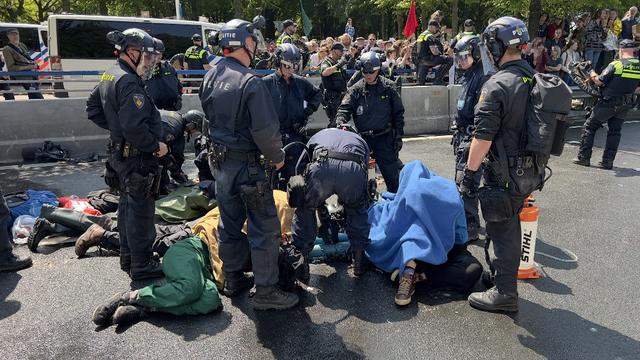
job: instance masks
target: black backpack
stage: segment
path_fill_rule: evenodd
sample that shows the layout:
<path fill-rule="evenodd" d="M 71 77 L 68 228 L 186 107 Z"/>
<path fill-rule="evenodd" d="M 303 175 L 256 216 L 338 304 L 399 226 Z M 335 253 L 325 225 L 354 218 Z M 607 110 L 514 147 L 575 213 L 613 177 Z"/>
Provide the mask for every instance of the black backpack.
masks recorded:
<path fill-rule="evenodd" d="M 536 190 L 542 190 L 544 183 L 550 178 L 546 176 L 546 169 L 552 170 L 547 166 L 551 155 L 560 156 L 563 152 L 566 131 L 570 125 L 571 121 L 567 116 L 571 109 L 572 91 L 562 79 L 555 75 L 549 74 L 536 73 L 531 80 L 531 90 L 525 114 L 526 125 L 520 140 L 520 155 L 509 161 L 501 138 L 496 142 L 502 169 L 507 168 L 509 176 L 507 181 L 510 185 L 510 191 L 526 196 Z"/>

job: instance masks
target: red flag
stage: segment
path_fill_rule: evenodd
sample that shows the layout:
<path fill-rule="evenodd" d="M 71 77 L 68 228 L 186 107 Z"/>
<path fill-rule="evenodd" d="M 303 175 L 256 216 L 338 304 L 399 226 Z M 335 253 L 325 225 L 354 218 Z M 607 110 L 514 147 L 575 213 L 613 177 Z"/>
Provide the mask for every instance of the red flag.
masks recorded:
<path fill-rule="evenodd" d="M 416 0 L 412 0 L 410 8 L 408 14 L 407 19 L 403 33 L 407 38 L 412 36 L 416 31 L 418 27 L 418 22 L 416 14 L 415 1 Z"/>

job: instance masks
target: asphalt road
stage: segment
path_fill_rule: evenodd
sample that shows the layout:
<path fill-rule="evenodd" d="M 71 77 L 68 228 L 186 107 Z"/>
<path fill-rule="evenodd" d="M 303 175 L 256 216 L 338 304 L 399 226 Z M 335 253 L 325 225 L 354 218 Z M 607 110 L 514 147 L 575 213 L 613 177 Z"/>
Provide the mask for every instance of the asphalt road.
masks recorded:
<path fill-rule="evenodd" d="M 520 312 L 513 316 L 480 312 L 468 307 L 464 295 L 421 288 L 408 308 L 397 308 L 393 302 L 394 288 L 383 274 L 372 272 L 359 279 L 352 278 L 346 264 L 312 265 L 311 288 L 301 294 L 301 305 L 292 311 L 254 313 L 245 295 L 232 300 L 225 298 L 223 311 L 205 316 L 179 317 L 158 314 L 145 321 L 126 328 L 96 329 L 90 319 L 93 309 L 115 292 L 124 290 L 131 285 L 127 276 L 120 271 L 116 257 L 94 257 L 78 260 L 69 247 L 45 249 L 46 254 L 34 254 L 34 267 L 17 273 L 0 274 L 0 359 L 46 358 L 143 359 L 149 358 L 284 359 L 426 359 L 640 359 L 640 312 L 638 266 L 637 226 L 640 207 L 636 197 L 640 188 L 640 122 L 628 122 L 623 129 L 623 143 L 613 171 L 575 166 L 569 162 L 576 154 L 576 146 L 566 146 L 564 156 L 552 160 L 554 174 L 544 191 L 536 195 L 541 211 L 537 250 L 536 261 L 542 265 L 545 278 L 520 283 Z M 101 186 L 100 164 L 44 166 L 19 168 L 0 168 L 0 183 L 6 192 L 28 187 L 54 190 L 58 195 L 84 194 Z M 401 155 L 404 161 L 418 159 L 444 176 L 453 177 L 453 158 L 448 136 L 407 141 Z M 571 129 L 568 140 L 578 140 L 579 129 Z M 483 260 L 481 248 L 472 244 L 471 251 Z M 602 147 L 604 134 L 598 134 L 597 144 Z M 601 153 L 601 149 L 595 149 L 594 164 Z"/>

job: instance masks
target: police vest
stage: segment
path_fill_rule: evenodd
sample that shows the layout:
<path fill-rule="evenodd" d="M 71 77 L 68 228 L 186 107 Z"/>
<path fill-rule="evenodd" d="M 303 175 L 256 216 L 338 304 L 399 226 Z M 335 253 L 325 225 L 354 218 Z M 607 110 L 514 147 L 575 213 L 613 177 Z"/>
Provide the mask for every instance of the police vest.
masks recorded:
<path fill-rule="evenodd" d="M 322 76 L 321 79 L 324 90 L 336 92 L 344 92 L 347 87 L 346 71 L 343 69 L 337 68 L 335 72 L 331 75 L 327 76 Z M 337 64 L 332 58 L 328 57 L 322 63 L 329 66 L 333 66 Z"/>
<path fill-rule="evenodd" d="M 457 34 L 456 36 L 456 40 L 460 40 L 463 37 L 467 35 L 477 35 L 470 31 L 468 32 L 462 32 Z"/>
<path fill-rule="evenodd" d="M 195 45 L 187 49 L 185 53 L 185 62 L 188 64 L 189 70 L 204 70 L 203 64 L 206 60 L 207 56 L 206 57 L 207 51 L 199 46 Z"/>
<path fill-rule="evenodd" d="M 425 43 L 429 38 L 433 36 L 433 34 L 427 30 L 420 34 L 417 39 L 416 42 L 415 56 L 415 60 L 429 58 L 432 54 L 427 52 L 427 47 Z"/>
<path fill-rule="evenodd" d="M 416 41 L 417 43 L 421 43 L 421 42 L 425 41 L 433 35 L 432 33 L 427 30 L 428 31 L 425 31 L 419 35 Z"/>
<path fill-rule="evenodd" d="M 616 97 L 633 93 L 640 82 L 640 60 L 634 58 L 628 59 L 616 60 L 612 62 L 614 73 L 612 78 L 603 90 L 602 95 L 606 97 Z"/>
<path fill-rule="evenodd" d="M 292 39 L 291 36 L 285 33 L 284 33 L 277 39 L 276 43 L 276 47 L 278 47 L 283 44 L 286 43 L 292 43 Z"/>

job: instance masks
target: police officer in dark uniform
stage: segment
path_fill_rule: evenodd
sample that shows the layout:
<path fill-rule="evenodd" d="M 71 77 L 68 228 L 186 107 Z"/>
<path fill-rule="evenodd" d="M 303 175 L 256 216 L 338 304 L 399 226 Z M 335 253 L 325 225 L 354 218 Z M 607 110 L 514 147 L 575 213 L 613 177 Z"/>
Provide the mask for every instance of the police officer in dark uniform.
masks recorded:
<path fill-rule="evenodd" d="M 463 31 L 459 33 L 450 41 L 449 45 L 451 49 L 455 49 L 455 47 L 458 41 L 462 39 L 463 37 L 471 35 L 477 36 L 475 32 L 475 22 L 471 19 L 466 19 L 463 24 Z"/>
<path fill-rule="evenodd" d="M 433 85 L 444 85 L 443 80 L 452 64 L 452 58 L 443 55 L 444 51 L 443 46 L 440 40 L 440 26 L 439 22 L 435 20 L 431 20 L 428 24 L 428 29 L 419 35 L 416 41 L 416 55 L 418 71 L 418 85 L 424 85 L 430 68 L 440 65 L 435 75 Z"/>
<path fill-rule="evenodd" d="M 347 88 L 346 84 L 349 78 L 345 68 L 348 63 L 349 59 L 343 56 L 344 46 L 339 43 L 333 43 L 329 56 L 326 57 L 321 64 L 322 87 L 323 91 L 322 104 L 329 120 L 329 127 L 336 127 L 336 114 L 341 101 Z"/>
<path fill-rule="evenodd" d="M 163 142 L 169 147 L 169 154 L 161 158 L 160 162 L 163 167 L 160 189 L 160 194 L 168 194 L 169 176 L 179 184 L 187 183 L 189 179 L 182 169 L 182 166 L 185 160 L 184 151 L 186 142 L 190 141 L 191 136 L 197 136 L 202 130 L 202 126 L 205 116 L 201 111 L 195 110 L 191 110 L 183 115 L 174 111 L 165 111 L 160 111 L 162 124 L 162 136 Z"/>
<path fill-rule="evenodd" d="M 280 237 L 280 226 L 270 185 L 266 178 L 265 167 L 272 165 L 261 162 L 261 155 L 278 170 L 283 166 L 284 156 L 278 122 L 272 98 L 265 84 L 248 67 L 254 59 L 257 49 L 257 36 L 254 24 L 236 18 L 224 24 L 218 34 L 218 45 L 223 51 L 224 55 L 206 75 L 200 90 L 202 106 L 209 122 L 209 132 L 211 140 L 210 162 L 216 182 L 215 189 L 220 214 L 219 235 L 220 239 L 219 250 L 224 266 L 225 281 L 223 292 L 231 297 L 252 286 L 254 279 L 244 273 L 250 262 L 255 277 L 256 293 L 253 298 L 254 309 L 258 310 L 291 308 L 298 303 L 298 297 L 294 294 L 283 291 L 277 287 L 278 277 L 278 252 Z M 248 238 L 242 231 L 243 225 L 248 218 Z"/>
<path fill-rule="evenodd" d="M 282 141 L 285 146 L 294 142 L 305 144 L 307 140 L 305 133 L 309 116 L 317 110 L 320 104 L 322 96 L 320 90 L 306 79 L 296 74 L 301 68 L 301 54 L 298 48 L 290 43 L 279 46 L 275 53 L 275 60 L 276 70 L 273 74 L 262 78 L 271 94 L 280 123 L 280 132 L 282 136 Z M 286 190 L 286 185 L 290 177 L 295 174 L 295 167 L 297 160 L 305 147 L 292 145 L 286 152 L 285 166 L 280 170 L 280 179 L 276 186 L 281 190 Z"/>
<path fill-rule="evenodd" d="M 367 219 L 368 200 L 367 185 L 367 166 L 369 158 L 369 148 L 366 141 L 360 136 L 354 132 L 338 129 L 325 129 L 312 136 L 307 145 L 310 156 L 303 154 L 298 164 L 299 168 L 307 168 L 304 172 L 304 195 L 303 200 L 290 195 L 290 203 L 292 198 L 297 199 L 300 203 L 291 204 L 295 209 L 292 226 L 292 236 L 294 246 L 299 249 L 306 259 L 312 248 L 318 232 L 316 219 L 316 210 L 323 205 L 330 196 L 337 194 L 340 202 L 344 207 L 346 222 L 346 231 L 351 244 L 354 264 L 353 270 L 355 275 L 362 275 L 366 270 L 366 262 L 364 251 L 369 242 L 368 236 L 370 226 Z M 305 261 L 306 272 L 308 274 L 308 265 Z"/>
<path fill-rule="evenodd" d="M 619 43 L 619 60 L 612 61 L 598 76 L 595 72 L 591 72 L 591 79 L 597 85 L 602 87 L 602 96 L 598 100 L 584 126 L 578 157 L 574 162 L 579 165 L 590 166 L 590 160 L 596 132 L 604 123 L 608 124 L 607 136 L 602 161 L 597 165 L 604 169 L 612 169 L 614 161 L 621 138 L 621 129 L 627 113 L 634 106 L 633 94 L 640 82 L 640 62 L 636 57 L 634 52 L 638 46 L 633 40 L 625 39 Z"/>
<path fill-rule="evenodd" d="M 208 57 L 209 55 L 207 50 L 203 48 L 203 43 L 202 36 L 197 33 L 192 35 L 192 39 L 193 45 L 186 50 L 184 56 L 184 64 L 185 70 L 209 70 L 211 66 L 208 61 Z M 188 75 L 187 78 L 202 78 L 202 75 Z M 196 87 L 200 84 L 197 82 L 190 82 L 188 86 Z"/>
<path fill-rule="evenodd" d="M 178 78 L 175 68 L 167 61 L 161 60 L 165 50 L 165 46 L 161 40 L 154 38 L 155 56 L 157 57 L 152 72 L 151 78 L 145 82 L 147 90 L 157 108 L 170 111 L 177 111 L 181 109 L 182 105 L 182 86 Z"/>
<path fill-rule="evenodd" d="M 338 125 L 348 123 L 352 117 L 358 132 L 366 141 L 382 173 L 388 191 L 394 193 L 398 190 L 399 180 L 398 156 L 402 146 L 402 137 L 404 133 L 404 107 L 396 89 L 395 83 L 379 75 L 381 67 L 381 62 L 378 53 L 371 51 L 361 55 L 359 66 L 365 78 L 349 88 L 338 110 L 337 119 Z"/>
<path fill-rule="evenodd" d="M 282 22 L 282 26 L 283 30 L 281 34 L 276 41 L 276 47 L 279 47 L 284 44 L 293 44 L 293 35 L 295 34 L 297 27 L 296 23 L 292 19 L 288 19 Z"/>
<path fill-rule="evenodd" d="M 485 74 L 481 59 L 479 44 L 480 38 L 474 35 L 467 35 L 462 37 L 457 41 L 454 49 L 455 59 L 459 68 L 464 72 L 462 86 L 457 102 L 457 115 L 455 119 L 456 129 L 452 140 L 454 153 L 456 157 L 456 165 L 455 180 L 459 185 L 462 180 L 468 158 L 470 145 L 474 129 L 474 108 L 478 101 L 481 89 L 489 76 Z M 478 210 L 478 200 L 476 196 L 470 197 L 465 194 L 461 194 L 463 199 L 467 223 L 468 236 L 470 241 L 479 240 L 478 230 L 480 226 Z M 476 173 L 476 186 L 479 186 L 482 175 L 482 168 Z"/>
<path fill-rule="evenodd" d="M 13 251 L 13 247 L 7 226 L 7 222 L 11 217 L 10 209 L 8 208 L 1 189 L 0 190 L 0 272 L 16 271 L 22 269 L 30 267 L 32 264 L 32 259 L 27 256 L 16 255 Z"/>
<path fill-rule="evenodd" d="M 167 154 L 168 148 L 161 140 L 161 122 L 160 115 L 144 87 L 144 80 L 150 77 L 154 49 L 153 38 L 140 29 L 128 29 L 123 32 L 113 30 L 106 37 L 116 48 L 118 55 L 117 63 L 103 74 L 100 82 L 91 93 L 87 102 L 87 110 L 88 118 L 101 127 L 110 131 L 109 155 L 108 164 L 116 172 L 121 194 L 118 209 L 118 221 L 120 236 L 120 268 L 129 273 L 132 280 L 162 276 L 162 265 L 152 258 L 153 253 L 151 247 L 155 238 L 154 215 L 155 196 L 159 185 L 159 158 Z"/>
<path fill-rule="evenodd" d="M 526 128 L 525 106 L 530 96 L 530 82 L 535 72 L 521 55 L 522 48 L 530 40 L 526 26 L 521 20 L 511 17 L 502 17 L 490 24 L 482 35 L 482 39 L 493 61 L 499 70 L 486 81 L 475 109 L 475 129 L 467 163 L 462 180 L 459 186 L 460 192 L 467 197 L 479 196 L 487 234 L 493 244 L 495 258 L 491 263 L 492 270 L 495 269 L 495 286 L 484 292 L 471 293 L 468 300 L 472 307 L 488 311 L 518 311 L 517 274 L 520 258 L 521 232 L 519 215 L 524 199 L 529 194 L 519 194 L 511 184 L 509 174 L 504 174 L 500 166 L 491 166 L 497 163 L 518 162 L 522 135 Z M 484 187 L 478 192 L 476 175 L 487 155 L 491 161 L 484 171 Z"/>

